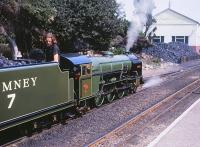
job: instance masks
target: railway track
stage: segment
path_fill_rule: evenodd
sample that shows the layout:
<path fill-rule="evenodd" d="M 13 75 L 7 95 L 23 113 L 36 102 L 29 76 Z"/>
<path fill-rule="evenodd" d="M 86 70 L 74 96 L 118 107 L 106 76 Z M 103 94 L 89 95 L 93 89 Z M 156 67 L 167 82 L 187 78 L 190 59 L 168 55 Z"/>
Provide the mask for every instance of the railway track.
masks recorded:
<path fill-rule="evenodd" d="M 177 104 L 181 102 L 193 93 L 198 94 L 200 93 L 196 92 L 194 92 L 200 89 L 200 79 L 199 79 L 181 89 L 175 93 L 167 97 L 161 101 L 157 103 L 151 107 L 142 112 L 136 116 L 120 126 L 115 129 L 109 133 L 96 140 L 88 145 L 89 147 L 106 146 L 112 140 L 114 140 L 119 137 L 119 133 L 120 134 L 131 127 L 135 126 L 138 123 L 146 118 L 151 114 L 154 113 L 162 107 L 163 107 L 168 103 L 173 100 L 173 105 L 171 105 L 168 107 L 161 113 L 156 114 L 149 122 L 144 125 L 141 129 L 142 130 L 150 123 L 154 121 L 162 115 L 168 111 L 169 111 L 174 108 Z M 180 96 L 181 95 L 183 96 Z"/>

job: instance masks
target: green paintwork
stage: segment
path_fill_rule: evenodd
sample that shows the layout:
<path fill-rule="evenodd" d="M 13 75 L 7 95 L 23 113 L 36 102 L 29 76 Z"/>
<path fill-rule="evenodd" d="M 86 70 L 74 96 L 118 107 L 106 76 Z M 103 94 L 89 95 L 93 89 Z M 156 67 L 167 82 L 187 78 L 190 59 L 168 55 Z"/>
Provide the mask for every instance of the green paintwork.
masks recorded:
<path fill-rule="evenodd" d="M 92 82 L 91 71 L 89 71 L 91 72 L 86 74 L 88 75 L 83 75 L 84 72 L 83 67 L 86 65 L 90 67 L 91 70 L 91 65 L 92 64 L 84 64 L 82 65 L 81 66 L 81 75 L 79 81 L 79 86 L 80 84 L 79 89 L 79 98 L 82 99 L 87 98 L 85 97 L 90 97 L 92 94 Z"/>
<path fill-rule="evenodd" d="M 61 72 L 59 67 L 57 63 L 50 63 L 48 64 L 34 65 L 21 67 L 13 68 L 0 69 L 0 124 L 8 120 L 12 120 L 28 114 L 35 113 L 44 109 L 64 104 L 72 103 L 74 99 L 73 94 L 69 91 L 73 91 L 73 79 L 69 79 L 69 72 Z M 10 94 L 15 94 L 16 96 L 11 107 L 12 108 L 8 108 L 11 103 L 12 98 L 8 98 Z M 21 83 L 21 85 L 15 85 L 16 81 Z M 31 78 L 35 78 L 35 86 L 34 84 Z M 2 85 L 4 81 L 4 86 Z M 10 82 L 10 87 L 9 88 L 9 83 Z M 5 85 L 7 85 L 7 90 Z M 24 83 L 24 79 L 26 83 Z M 4 128 L 0 128 L 0 130 L 2 129 Z M 72 84 L 72 86 L 69 85 Z M 26 121 L 28 120 L 23 120 Z"/>
<path fill-rule="evenodd" d="M 90 57 L 90 58 L 92 61 L 92 70 L 93 74 L 92 79 L 92 94 L 95 95 L 99 90 L 100 79 L 100 75 L 107 72 L 111 72 L 123 70 L 124 67 L 127 66 L 129 71 L 131 68 L 132 64 L 129 58 L 125 55 L 115 55 L 117 56 L 105 57 Z M 115 79 L 116 81 L 116 78 Z"/>
<path fill-rule="evenodd" d="M 125 55 L 115 55 L 117 56 L 105 57 L 93 57 L 89 58 L 92 60 L 92 70 L 94 74 L 101 73 L 112 72 L 121 70 L 126 66 L 127 66 L 129 71 L 131 68 L 131 62 L 129 58 Z"/>
<path fill-rule="evenodd" d="M 30 121 L 55 112 L 61 111 L 75 104 L 74 95 L 74 91 L 76 96 L 82 100 L 89 98 L 100 97 L 99 86 L 105 85 L 110 86 L 109 84 L 115 84 L 121 82 L 115 77 L 111 77 L 108 84 L 104 79 L 104 73 L 119 71 L 122 71 L 126 66 L 130 72 L 130 70 L 137 71 L 137 66 L 132 68 L 132 63 L 126 55 L 116 55 L 118 56 L 102 57 L 90 57 L 92 64 L 92 72 L 84 75 L 80 75 L 69 78 L 69 71 L 63 72 L 61 71 L 57 63 L 52 63 L 37 65 L 30 65 L 21 67 L 0 69 L 0 131 L 19 124 Z M 129 77 L 127 81 L 134 82 L 138 87 L 140 80 L 140 76 L 136 77 Z M 11 120 L 17 120 L 18 122 L 9 124 L 2 127 L 3 123 L 8 124 L 6 123 Z M 27 116 L 31 114 L 31 117 L 24 118 L 19 121 L 18 118 L 22 118 L 22 116 Z M 101 101 L 98 101 L 99 105 L 101 104 Z M 79 65 L 77 66 L 81 67 L 84 65 Z M 11 98 L 15 95 L 15 99 Z M 38 115 L 33 116 L 33 113 Z M 45 112 L 38 113 L 42 111 Z M 82 74 L 82 67 L 81 72 Z"/>
<path fill-rule="evenodd" d="M 95 95 L 99 90 L 100 76 L 98 75 L 94 75 L 96 76 L 92 76 L 92 94 Z"/>
<path fill-rule="evenodd" d="M 83 98 L 88 97 L 92 95 L 92 90 L 91 79 L 91 75 L 87 76 L 82 76 L 80 79 L 80 98 Z"/>
<path fill-rule="evenodd" d="M 69 97 L 70 99 L 74 99 L 74 79 L 72 78 L 69 79 L 70 83 L 69 81 L 69 87 L 68 85 L 69 89 Z"/>

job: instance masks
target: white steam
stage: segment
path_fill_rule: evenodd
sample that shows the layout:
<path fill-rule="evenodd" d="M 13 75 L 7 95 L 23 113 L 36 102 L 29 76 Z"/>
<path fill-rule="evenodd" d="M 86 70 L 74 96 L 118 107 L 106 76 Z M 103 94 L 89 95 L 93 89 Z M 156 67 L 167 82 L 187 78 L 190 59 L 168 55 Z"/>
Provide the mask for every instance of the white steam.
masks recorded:
<path fill-rule="evenodd" d="M 127 40 L 126 51 L 129 51 L 131 47 L 132 47 L 134 43 L 137 39 L 140 32 L 142 32 L 143 29 L 147 21 L 147 15 L 152 13 L 152 12 L 155 7 L 154 1 L 152 0 L 133 0 L 133 16 L 132 16 L 130 28 L 128 29 L 127 36 Z"/>
<path fill-rule="evenodd" d="M 159 77 L 157 76 L 155 77 L 154 77 L 150 79 L 146 82 L 145 83 L 143 86 L 143 88 L 146 88 L 156 86 L 164 81 Z"/>

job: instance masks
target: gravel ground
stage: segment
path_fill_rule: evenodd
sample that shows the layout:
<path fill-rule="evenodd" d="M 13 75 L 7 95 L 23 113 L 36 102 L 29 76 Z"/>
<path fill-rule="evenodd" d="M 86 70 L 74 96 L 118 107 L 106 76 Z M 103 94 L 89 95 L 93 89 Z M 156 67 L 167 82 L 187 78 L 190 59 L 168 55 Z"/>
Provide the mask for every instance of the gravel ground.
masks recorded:
<path fill-rule="evenodd" d="M 111 104 L 102 107 L 98 109 L 94 109 L 82 117 L 72 120 L 68 121 L 68 124 L 63 126 L 62 125 L 58 125 L 49 130 L 46 130 L 39 134 L 34 135 L 33 137 L 27 138 L 14 145 L 23 147 L 26 146 L 69 146 L 67 147 L 74 146 L 84 146 L 112 130 L 144 110 L 148 108 L 162 99 L 171 94 L 195 80 L 195 77 L 199 77 L 199 70 L 196 70 L 196 72 L 188 73 L 187 78 L 173 79 L 170 81 L 163 83 L 155 87 L 149 88 L 142 92 L 137 93 L 116 101 Z M 158 69 L 157 73 L 161 73 Z M 190 66 L 189 64 L 186 66 Z"/>

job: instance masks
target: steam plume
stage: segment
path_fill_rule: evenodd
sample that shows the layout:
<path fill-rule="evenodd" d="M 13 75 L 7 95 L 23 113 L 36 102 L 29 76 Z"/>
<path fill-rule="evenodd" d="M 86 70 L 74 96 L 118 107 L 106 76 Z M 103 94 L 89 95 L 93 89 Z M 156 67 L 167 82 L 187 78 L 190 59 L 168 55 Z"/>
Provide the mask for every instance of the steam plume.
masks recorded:
<path fill-rule="evenodd" d="M 127 35 L 127 40 L 126 51 L 129 51 L 131 47 L 132 47 L 134 43 L 137 39 L 140 32 L 142 32 L 143 28 L 145 25 L 147 21 L 147 15 L 152 13 L 152 12 L 155 7 L 153 0 L 134 0 L 133 3 L 133 7 L 134 9 L 130 27 L 128 30 Z"/>
<path fill-rule="evenodd" d="M 153 77 L 146 82 L 145 83 L 143 86 L 143 88 L 153 87 L 158 85 L 164 81 L 158 76 L 155 77 Z"/>

